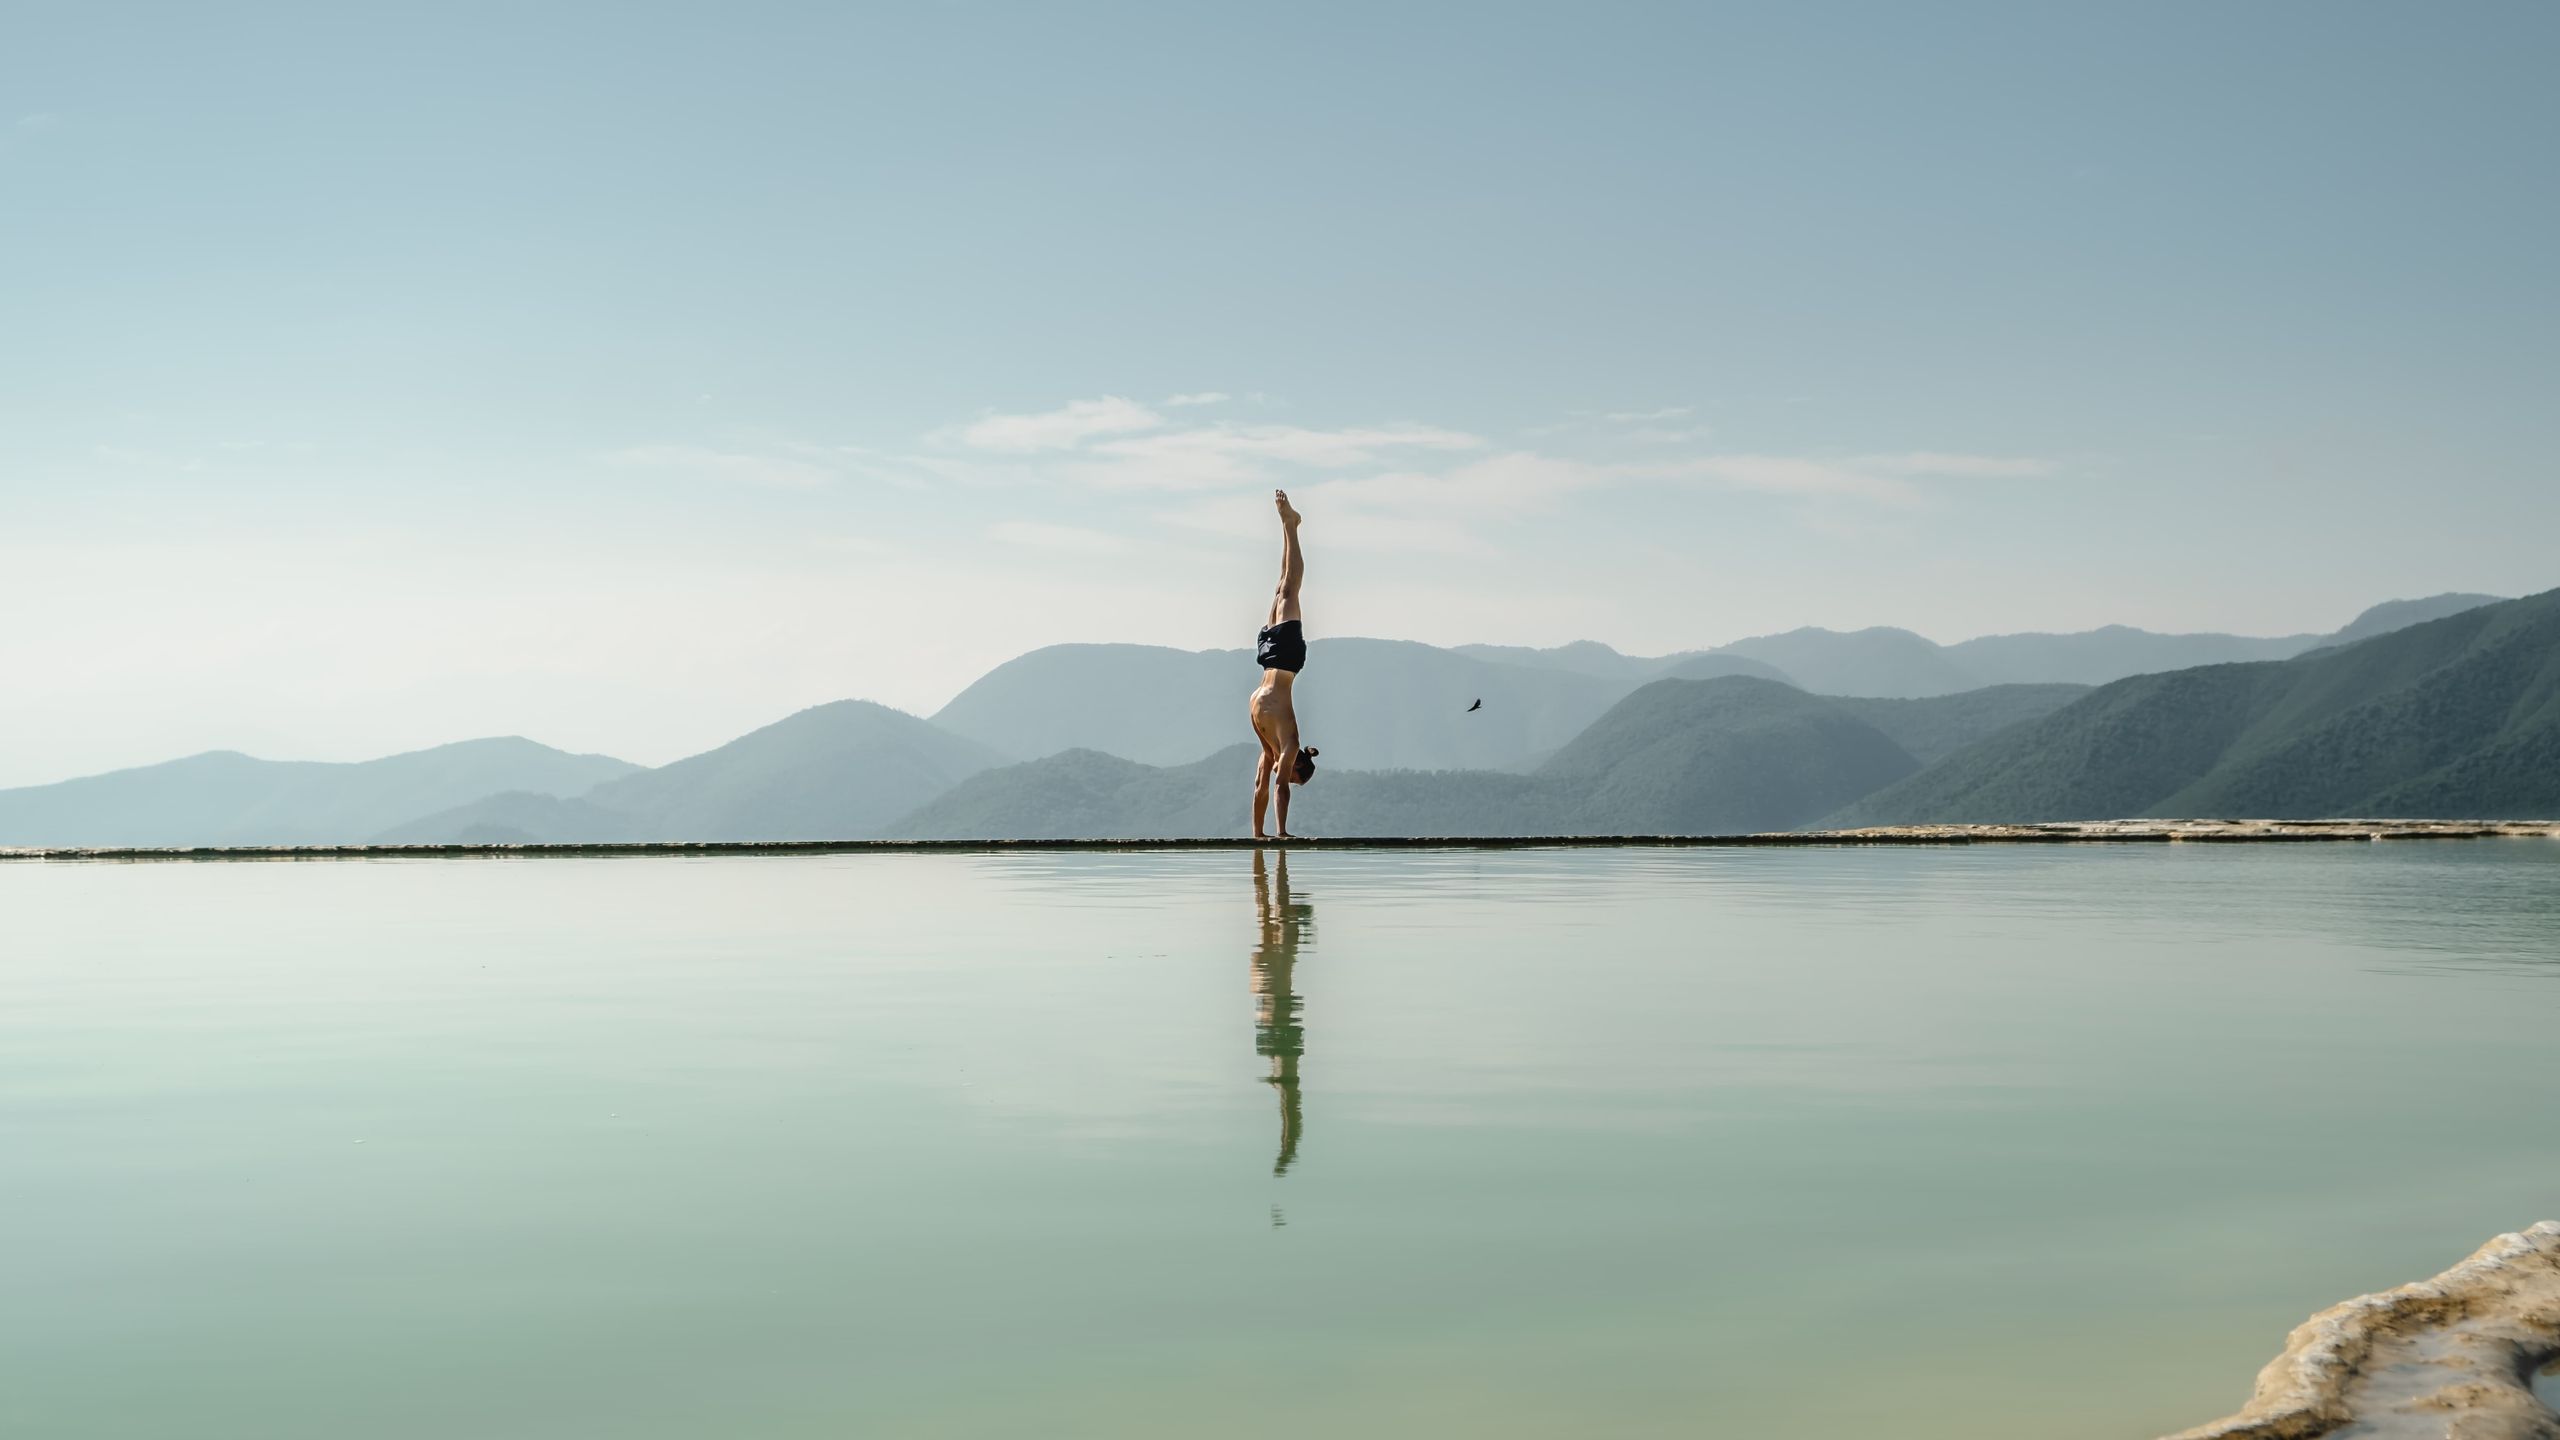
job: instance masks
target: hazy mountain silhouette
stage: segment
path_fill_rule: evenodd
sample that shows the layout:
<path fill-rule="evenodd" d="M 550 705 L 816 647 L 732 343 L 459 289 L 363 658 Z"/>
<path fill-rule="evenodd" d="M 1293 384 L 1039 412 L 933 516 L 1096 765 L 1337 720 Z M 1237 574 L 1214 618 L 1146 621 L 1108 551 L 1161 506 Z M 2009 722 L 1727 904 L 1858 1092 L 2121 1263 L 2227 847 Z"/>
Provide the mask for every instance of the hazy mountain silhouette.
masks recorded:
<path fill-rule="evenodd" d="M 2060 820 L 2149 815 L 2275 817 L 2391 815 L 2491 818 L 2560 815 L 2560 591 L 2479 607 L 2289 660 L 2212 666 L 2118 680 L 2045 717 L 1984 740 L 1842 812 L 1850 823 Z"/>
<path fill-rule="evenodd" d="M 1812 627 L 1743 640 L 1707 653 L 1744 656 L 1775 665 L 1802 687 L 1821 694 L 1904 697 L 1952 694 L 1997 684 L 2030 683 L 2103 684 L 2132 675 L 2243 661 L 2285 659 L 2493 603 L 2498 597 L 2449 593 L 2417 600 L 2389 601 L 2369 608 L 2337 633 L 2252 637 L 2213 633 L 2163 634 L 2118 625 L 2073 634 L 2027 633 L 1987 636 L 1943 646 L 1908 631 L 1881 627 L 1845 633 Z"/>
<path fill-rule="evenodd" d="M 1455 653 L 1493 662 L 1576 673 L 1633 686 L 1660 678 L 1710 678 L 1717 675 L 1742 674 L 1792 683 L 1792 678 L 1776 667 L 1744 656 L 1695 651 L 1657 657 L 1628 656 L 1601 642 L 1585 640 L 1547 648 L 1482 644 L 1453 646 Z"/>
<path fill-rule="evenodd" d="M 1195 651 L 1136 644 L 1061 644 L 1036 649 L 998 665 L 975 681 L 931 717 L 936 726 L 1018 757 L 1034 758 L 1074 749 L 1093 749 L 1150 764 L 1183 764 L 1235 743 L 1242 731 L 1245 699 L 1258 679 L 1249 651 Z M 1325 641 L 1311 646 L 1311 666 L 1324 652 Z"/>
<path fill-rule="evenodd" d="M 1775 666 L 1738 654 L 1699 651 L 1682 653 L 1661 658 L 1651 678 L 1708 679 L 1731 675 L 1764 679 L 1803 688 L 1794 678 Z"/>
<path fill-rule="evenodd" d="M 741 840 L 860 838 L 1007 756 L 915 717 L 871 702 L 846 700 L 804 710 L 708 752 L 596 786 L 569 804 L 543 805 L 530 796 L 499 795 L 383 830 L 379 838 L 396 844 L 476 841 Z"/>
<path fill-rule="evenodd" d="M 34 846 L 173 846 L 353 842 L 413 816 L 498 791 L 523 791 L 549 796 L 576 794 L 639 768 L 610 756 L 569 754 L 516 736 L 468 741 L 357 763 L 270 761 L 224 751 L 37 787 L 0 791 L 0 844 Z"/>
<path fill-rule="evenodd" d="M 1155 767 L 1084 749 L 982 773 L 895 823 L 887 833 L 910 838 L 1149 838 L 1181 836 L 1240 836 L 1248 833 L 1249 788 L 1256 748 L 1250 741 L 1184 766 Z M 1292 831 L 1329 834 L 1527 834 L 1548 832 L 1556 825 L 1549 792 L 1531 777 L 1488 771 L 1370 771 L 1326 769 L 1315 783 L 1295 792 Z"/>
<path fill-rule="evenodd" d="M 502 793 L 435 813 L 366 837 L 373 844 L 521 844 L 570 842 L 589 843 L 624 842 L 656 838 L 639 816 L 602 807 L 580 798 L 549 796 L 520 791 Z"/>
<path fill-rule="evenodd" d="M 1416 642 L 1355 638 L 1315 639 L 1296 703 L 1302 734 L 1328 756 L 1354 768 L 1459 768 L 1503 765 L 1564 744 L 1631 688 L 1635 681 L 1491 661 Z M 1249 651 L 1191 652 L 1137 645 L 1059 645 L 1029 652 L 992 670 L 934 715 L 934 724 L 1013 755 L 1034 758 L 1072 749 L 1090 749 L 1154 765 L 1180 765 L 1226 748 L 1247 734 L 1244 705 L 1259 676 Z M 1481 712 L 1464 713 L 1480 697 Z"/>
<path fill-rule="evenodd" d="M 1626 697 L 1531 775 L 1484 771 L 1366 771 L 1330 767 L 1295 795 L 1292 828 L 1311 834 L 1500 835 L 1555 833 L 1715 833 L 1796 826 L 1919 768 L 1919 763 L 1849 705 L 1756 677 L 1655 681 Z M 1244 834 L 1255 747 L 1247 742 L 1185 767 L 1152 767 L 1087 750 L 981 773 L 892 826 L 891 833 L 922 838 L 1066 838 Z"/>
<path fill-rule="evenodd" d="M 890 825 L 885 833 L 898 838 L 1096 838 L 1226 835 L 1246 833 L 1246 797 L 1257 747 L 1249 741 L 1182 766 L 1151 766 L 1090 749 L 1077 749 L 981 773 Z"/>
<path fill-rule="evenodd" d="M 1889 697 L 1937 696 L 1977 688 L 1984 683 L 1947 656 L 1943 647 L 1910 631 L 1885 626 L 1844 632 L 1808 627 L 1780 634 L 1740 640 L 1709 653 L 1741 656 L 1777 666 L 1807 690 L 1820 694 Z"/>
<path fill-rule="evenodd" d="M 1498 834 L 1789 827 L 1834 810 L 1862 819 L 2082 818 L 2135 812 L 2313 814 L 2368 807 L 2488 815 L 2550 813 L 2551 737 L 2531 668 L 2540 631 L 2518 618 L 2545 604 L 2451 594 L 2378 605 L 2327 637 L 2163 636 L 2117 626 L 2075 635 L 1995 635 L 1943 648 L 1905 630 L 1798 630 L 1713 651 L 1635 658 L 1590 641 L 1543 649 L 1340 638 L 1315 641 L 1298 709 L 1306 735 L 1328 758 L 1295 818 L 1311 833 Z M 657 771 L 511 739 L 474 741 L 353 765 L 263 761 L 227 752 L 0 794 L 0 845 L 830 839 L 901 833 L 974 836 L 1242 833 L 1251 757 L 1242 710 L 1256 674 L 1248 652 L 1067 644 L 999 665 L 929 721 L 863 701 L 824 704 Z M 2086 694 L 2074 683 L 1972 684 L 1981 673 L 2067 676 L 2275 649 L 2292 658 L 2145 673 Z M 2494 638 L 2497 659 L 2438 652 L 2473 632 Z M 998 769 L 1018 755 L 1055 761 Z"/>
<path fill-rule="evenodd" d="M 1962 670 L 1986 683 L 2068 682 L 2094 686 L 2136 674 L 2190 668 L 2201 665 L 2290 658 L 2323 642 L 2319 636 L 2251 637 L 2213 633 L 2163 634 L 2120 625 L 2068 634 L 2024 633 L 1980 637 L 1945 647 L 1947 656 Z"/>
<path fill-rule="evenodd" d="M 2368 608 L 2347 626 L 2320 641 L 2321 645 L 2343 645 L 2498 602 L 2504 597 L 2479 594 L 2447 593 L 2421 599 L 2386 601 Z"/>

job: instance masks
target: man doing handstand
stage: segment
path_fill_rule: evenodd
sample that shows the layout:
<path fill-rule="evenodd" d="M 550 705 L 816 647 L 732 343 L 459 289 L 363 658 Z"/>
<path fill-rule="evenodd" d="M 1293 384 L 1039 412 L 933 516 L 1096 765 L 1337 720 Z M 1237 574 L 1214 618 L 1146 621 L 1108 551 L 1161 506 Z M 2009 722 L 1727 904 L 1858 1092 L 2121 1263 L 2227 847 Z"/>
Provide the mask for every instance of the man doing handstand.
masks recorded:
<path fill-rule="evenodd" d="M 1249 701 L 1249 718 L 1260 745 L 1253 785 L 1252 836 L 1263 840 L 1266 802 L 1277 780 L 1276 832 L 1279 838 L 1289 838 L 1290 786 L 1307 784 L 1315 770 L 1316 748 L 1302 747 L 1293 701 L 1293 684 L 1307 657 L 1298 598 L 1305 568 L 1298 538 L 1300 518 L 1283 491 L 1274 490 L 1275 503 L 1284 531 L 1280 574 L 1266 622 L 1257 637 L 1256 660 L 1263 668 L 1262 682 Z"/>

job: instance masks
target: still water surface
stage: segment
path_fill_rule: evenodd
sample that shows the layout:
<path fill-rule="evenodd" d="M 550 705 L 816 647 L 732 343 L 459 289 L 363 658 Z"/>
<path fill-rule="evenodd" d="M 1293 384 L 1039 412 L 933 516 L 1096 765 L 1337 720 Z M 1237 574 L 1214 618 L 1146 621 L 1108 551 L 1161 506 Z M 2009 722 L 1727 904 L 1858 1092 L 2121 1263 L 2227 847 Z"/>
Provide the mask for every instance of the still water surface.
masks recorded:
<path fill-rule="evenodd" d="M 28 1437 L 559 1440 L 563 1437 L 2146 1436 L 2229 1409 L 2293 1323 L 2334 1299 L 2432 1274 L 2496 1232 L 2560 1214 L 2560 1153 L 2547 1143 L 2560 993 L 2560 844 L 2492 841 L 2312 846 L 828 857 L 761 859 L 0 866 L 0 1433 Z"/>

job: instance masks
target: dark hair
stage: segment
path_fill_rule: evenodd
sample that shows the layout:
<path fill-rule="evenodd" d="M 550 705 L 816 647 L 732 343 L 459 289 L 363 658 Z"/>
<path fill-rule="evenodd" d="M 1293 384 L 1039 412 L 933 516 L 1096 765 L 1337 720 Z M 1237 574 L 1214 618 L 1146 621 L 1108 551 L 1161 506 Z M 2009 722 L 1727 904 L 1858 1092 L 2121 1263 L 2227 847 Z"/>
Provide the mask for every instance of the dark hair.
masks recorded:
<path fill-rule="evenodd" d="M 1316 770 L 1315 759 L 1319 752 L 1315 747 L 1304 747 L 1299 751 L 1296 762 L 1294 783 L 1305 784 L 1311 779 Z"/>

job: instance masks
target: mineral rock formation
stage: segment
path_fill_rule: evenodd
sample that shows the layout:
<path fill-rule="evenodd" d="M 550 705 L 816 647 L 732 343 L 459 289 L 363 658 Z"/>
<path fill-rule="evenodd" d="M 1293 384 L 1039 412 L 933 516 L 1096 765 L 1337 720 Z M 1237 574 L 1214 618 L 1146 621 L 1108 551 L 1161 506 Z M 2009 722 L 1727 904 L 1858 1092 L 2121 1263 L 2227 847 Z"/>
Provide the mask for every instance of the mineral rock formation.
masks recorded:
<path fill-rule="evenodd" d="M 2229 1418 L 2180 1433 L 2168 1440 L 2398 1440 L 2560 1440 L 2560 1418 L 2536 1399 L 2529 1385 L 2534 1369 L 2560 1351 L 2560 1222 L 2544 1221 L 2519 1234 L 2501 1235 L 2435 1278 L 2347 1301 L 2318 1313 L 2293 1331 L 2283 1352 L 2260 1372 L 2250 1403 Z"/>
<path fill-rule="evenodd" d="M 2350 818 L 2326 820 L 2150 819 L 2022 824 L 1943 824 L 1729 835 L 1354 836 L 1293 839 L 1290 848 L 1371 849 L 1846 846 L 1880 845 L 2341 842 L 2495 838 L 2560 839 L 2560 822 Z M 168 848 L 148 847 L 0 847 L 0 861 L 296 860 L 497 856 L 511 858 L 728 854 L 783 855 L 933 851 L 1052 851 L 1256 848 L 1260 843 L 1240 836 L 1175 838 L 856 840 L 542 843 L 366 844 Z"/>

